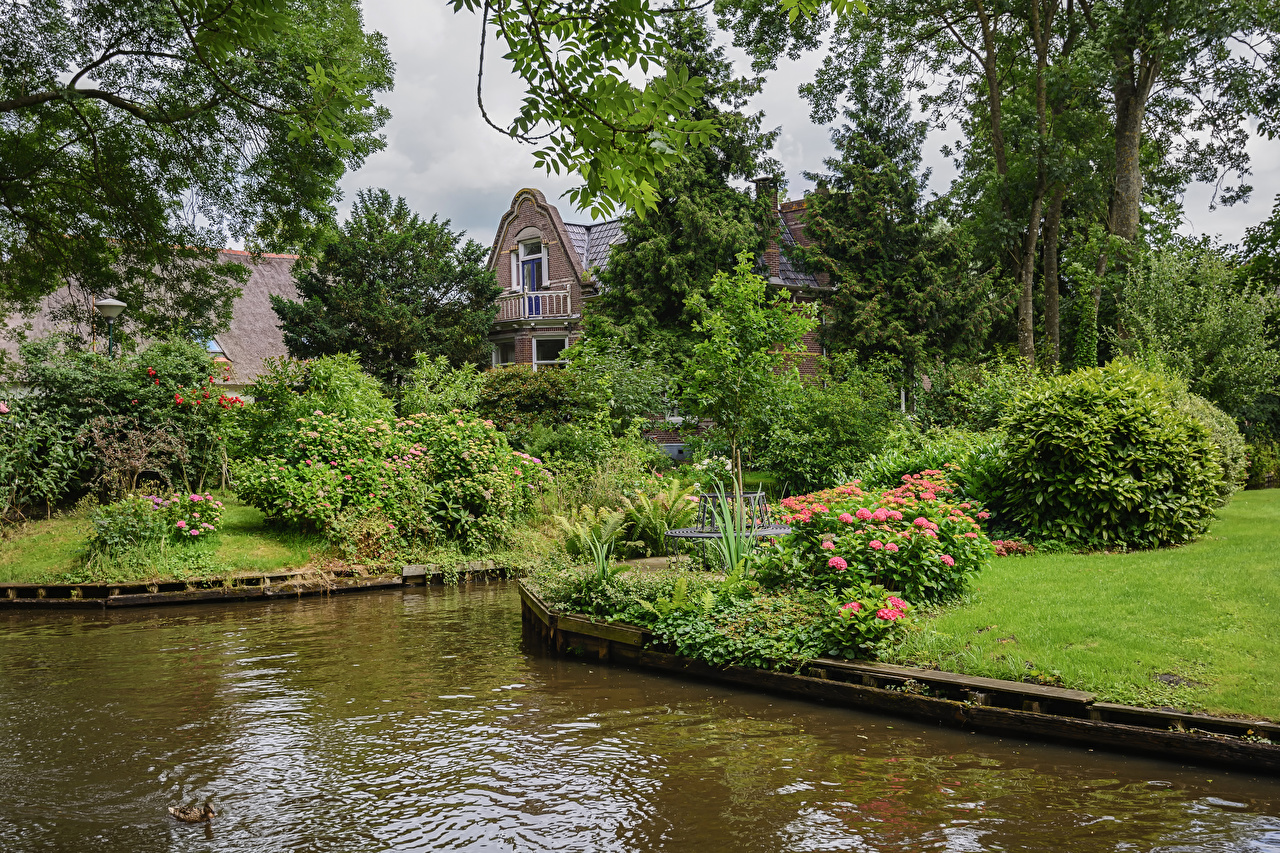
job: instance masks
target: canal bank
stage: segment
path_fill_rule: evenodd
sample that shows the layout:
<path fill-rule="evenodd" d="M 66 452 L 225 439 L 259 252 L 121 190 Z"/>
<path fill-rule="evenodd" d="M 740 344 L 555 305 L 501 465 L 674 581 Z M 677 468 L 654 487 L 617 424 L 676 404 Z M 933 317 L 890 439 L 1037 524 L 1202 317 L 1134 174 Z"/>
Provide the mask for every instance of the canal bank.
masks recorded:
<path fill-rule="evenodd" d="M 1094 694 L 1083 691 L 916 668 L 823 658 L 783 663 L 771 670 L 732 666 L 714 666 L 670 653 L 645 628 L 552 611 L 529 585 L 520 580 L 522 622 L 526 638 L 559 655 L 578 657 L 600 663 L 633 666 L 888 714 L 945 726 L 1002 735 L 1029 736 L 1094 748 L 1157 756 L 1175 761 L 1232 767 L 1280 776 L 1280 725 L 1266 721 L 1227 718 L 1096 701 Z"/>

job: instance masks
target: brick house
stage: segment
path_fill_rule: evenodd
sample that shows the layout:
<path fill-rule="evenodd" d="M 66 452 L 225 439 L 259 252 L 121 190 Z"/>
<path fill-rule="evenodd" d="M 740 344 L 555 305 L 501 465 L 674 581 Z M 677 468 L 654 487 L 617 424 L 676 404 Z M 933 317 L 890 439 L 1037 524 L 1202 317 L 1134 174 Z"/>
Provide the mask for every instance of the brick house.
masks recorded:
<path fill-rule="evenodd" d="M 555 206 L 536 188 L 519 189 L 499 224 L 488 264 L 502 289 L 490 338 L 494 346 L 493 365 L 518 364 L 548 366 L 558 364 L 561 352 L 579 337 L 583 303 L 598 293 L 596 273 L 607 265 L 611 246 L 625 239 L 618 219 L 585 225 L 564 222 Z M 771 240 L 760 262 L 760 272 L 773 284 L 787 288 L 796 302 L 815 302 L 828 287 L 824 279 L 799 271 L 782 252 L 778 243 L 808 245 L 803 228 L 804 200 L 790 201 L 778 206 L 775 186 L 769 178 L 756 180 L 757 197 L 768 197 L 777 216 L 779 240 Z M 803 339 L 808 355 L 800 359 L 800 371 L 809 375 L 817 371 L 817 357 L 823 353 L 817 330 Z"/>

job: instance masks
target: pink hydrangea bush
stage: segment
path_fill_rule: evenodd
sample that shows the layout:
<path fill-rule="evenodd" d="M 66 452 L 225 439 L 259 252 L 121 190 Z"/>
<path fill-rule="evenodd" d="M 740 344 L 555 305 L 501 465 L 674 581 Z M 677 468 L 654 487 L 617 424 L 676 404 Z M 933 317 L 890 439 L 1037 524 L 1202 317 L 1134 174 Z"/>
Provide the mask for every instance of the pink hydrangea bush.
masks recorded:
<path fill-rule="evenodd" d="M 165 517 L 164 525 L 170 539 L 178 541 L 194 541 L 214 535 L 221 528 L 224 504 L 209 493 L 175 493 L 167 496 L 147 495 L 142 499 L 151 501 L 153 510 Z"/>
<path fill-rule="evenodd" d="M 509 523 L 531 509 L 534 496 L 551 480 L 540 459 L 512 450 L 492 422 L 467 414 L 419 414 L 397 419 L 346 417 L 318 412 L 299 419 L 283 453 L 232 463 L 237 495 L 269 516 L 301 528 L 332 534 L 356 517 L 378 517 L 405 542 L 455 541 L 472 550 L 491 546 L 501 539 Z"/>
<path fill-rule="evenodd" d="M 883 587 L 865 584 L 844 588 L 839 594 L 827 597 L 828 612 L 822 624 L 822 632 L 826 655 L 847 658 L 876 658 L 884 647 L 894 641 L 910 625 L 913 608 L 907 601 L 886 591 Z"/>
<path fill-rule="evenodd" d="M 941 471 L 931 470 L 904 476 L 902 487 L 882 492 L 865 492 L 857 481 L 817 493 L 783 499 L 782 521 L 792 527 L 792 533 L 762 553 L 761 577 L 778 585 L 838 588 L 849 583 L 867 583 L 898 591 L 910 600 L 935 602 L 961 593 L 968 578 L 988 563 L 995 552 L 981 524 L 990 514 L 971 502 L 957 499 L 954 486 Z"/>

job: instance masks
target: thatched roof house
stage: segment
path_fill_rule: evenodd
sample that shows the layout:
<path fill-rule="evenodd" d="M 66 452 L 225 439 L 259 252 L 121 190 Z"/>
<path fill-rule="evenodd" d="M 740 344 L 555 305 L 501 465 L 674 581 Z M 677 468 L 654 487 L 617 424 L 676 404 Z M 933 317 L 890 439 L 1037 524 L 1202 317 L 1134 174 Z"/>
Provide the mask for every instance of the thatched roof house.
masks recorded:
<path fill-rule="evenodd" d="M 298 294 L 291 270 L 298 257 L 294 255 L 266 254 L 255 256 L 245 251 L 226 249 L 218 253 L 218 262 L 238 262 L 249 268 L 250 277 L 243 287 L 241 296 L 234 302 L 232 319 L 228 330 L 207 343 L 211 354 L 220 360 L 224 359 L 232 364 L 232 379 L 229 390 L 241 391 L 259 376 L 265 358 L 287 354 L 277 316 L 272 309 L 270 299 L 272 294 L 297 301 Z M 69 300 L 89 298 L 80 292 L 65 287 L 45 297 L 33 315 L 17 315 L 6 318 L 3 324 L 11 328 L 29 325 L 28 338 L 35 338 L 59 331 L 67 331 L 52 319 L 54 310 Z M 18 343 L 0 336 L 0 349 L 16 356 Z"/>

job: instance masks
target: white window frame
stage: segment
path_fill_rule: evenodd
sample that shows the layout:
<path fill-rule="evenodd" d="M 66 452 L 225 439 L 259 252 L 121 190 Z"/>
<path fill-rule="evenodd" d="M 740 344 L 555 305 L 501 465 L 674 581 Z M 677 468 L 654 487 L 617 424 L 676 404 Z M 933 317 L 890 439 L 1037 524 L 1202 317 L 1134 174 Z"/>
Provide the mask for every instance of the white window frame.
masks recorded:
<path fill-rule="evenodd" d="M 550 282 L 549 273 L 549 253 L 548 244 L 540 230 L 531 227 L 522 230 L 517 234 L 514 247 L 510 250 L 511 288 L 512 292 L 521 293 L 525 291 L 522 273 L 522 265 L 525 260 L 539 259 L 541 268 L 541 288 L 539 292 L 549 289 Z M 535 255 L 525 256 L 523 251 L 526 244 L 536 240 L 540 243 L 540 252 Z"/>
<path fill-rule="evenodd" d="M 542 336 L 534 337 L 532 341 L 532 354 L 533 368 L 535 371 L 542 367 L 559 367 L 565 364 L 564 359 L 560 358 L 548 361 L 539 360 L 538 355 L 538 342 L 546 340 L 555 340 L 562 341 L 564 345 L 561 352 L 569 347 L 569 340 L 567 335 L 556 335 L 552 336 Z"/>
<path fill-rule="evenodd" d="M 497 367 L 516 364 L 516 341 L 514 339 L 503 341 L 497 341 L 493 343 L 492 362 L 492 366 Z M 512 360 L 508 362 L 501 361 L 501 347 L 508 344 L 512 350 Z"/>

